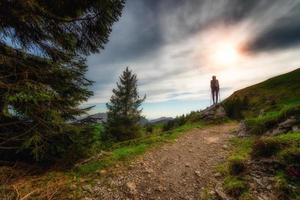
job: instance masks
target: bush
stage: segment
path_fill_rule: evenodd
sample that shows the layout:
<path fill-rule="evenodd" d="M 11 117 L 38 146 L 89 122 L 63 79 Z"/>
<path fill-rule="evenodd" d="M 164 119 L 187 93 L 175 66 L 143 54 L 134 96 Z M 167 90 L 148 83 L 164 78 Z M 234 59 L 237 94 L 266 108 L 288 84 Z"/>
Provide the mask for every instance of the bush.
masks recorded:
<path fill-rule="evenodd" d="M 280 157 L 284 164 L 300 164 L 300 148 L 294 147 L 286 149 L 280 153 Z"/>
<path fill-rule="evenodd" d="M 281 143 L 280 141 L 273 138 L 263 138 L 256 140 L 254 143 L 251 154 L 253 158 L 260 157 L 269 157 L 276 154 L 280 149 L 281 147 Z"/>
<path fill-rule="evenodd" d="M 238 175 L 244 172 L 246 168 L 246 163 L 245 159 L 244 159 L 240 157 L 232 157 L 234 158 L 230 158 L 228 167 L 229 169 L 229 173 L 232 175 Z"/>
<path fill-rule="evenodd" d="M 286 179 L 283 173 L 279 173 L 276 177 L 275 182 L 275 189 L 277 194 L 277 198 L 280 199 L 296 199 L 292 197 L 299 196 L 296 193 L 294 186 L 292 186 L 290 182 Z"/>
<path fill-rule="evenodd" d="M 300 148 L 293 147 L 285 150 L 280 153 L 280 159 L 285 167 L 285 173 L 289 178 L 293 179 L 300 180 Z"/>
<path fill-rule="evenodd" d="M 237 97 L 230 100 L 226 100 L 223 104 L 223 105 L 228 116 L 229 117 L 233 119 L 240 119 L 244 118 L 243 111 L 247 110 L 249 106 L 249 100 L 247 96 L 245 96 L 242 98 Z"/>
<path fill-rule="evenodd" d="M 232 196 L 237 198 L 238 197 L 244 192 L 247 190 L 247 186 L 243 180 L 236 177 L 230 176 L 224 179 L 223 187 L 226 193 Z"/>
<path fill-rule="evenodd" d="M 146 126 L 145 124 L 146 133 L 150 134 L 153 133 L 154 127 L 154 125 L 148 124 Z"/>

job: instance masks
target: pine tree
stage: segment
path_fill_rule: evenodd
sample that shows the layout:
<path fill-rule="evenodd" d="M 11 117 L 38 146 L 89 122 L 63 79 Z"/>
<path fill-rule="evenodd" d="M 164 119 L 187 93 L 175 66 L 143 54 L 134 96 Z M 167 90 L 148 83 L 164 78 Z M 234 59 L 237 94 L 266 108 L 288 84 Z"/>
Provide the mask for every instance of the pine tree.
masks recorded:
<path fill-rule="evenodd" d="M 40 160 L 50 156 L 56 156 L 63 152 L 65 147 L 57 144 L 71 144 L 73 136 L 84 131 L 85 127 L 80 124 L 69 123 L 87 110 L 80 108 L 80 104 L 88 99 L 93 94 L 88 88 L 93 83 L 85 78 L 87 67 L 85 63 L 85 56 L 99 51 L 108 40 L 112 25 L 120 16 L 124 4 L 124 0 L 56 0 L 52 1 L 40 0 L 1 0 L 0 5 L 0 114 L 0 159 L 13 159 L 23 157 L 32 157 L 36 160 Z"/>
<path fill-rule="evenodd" d="M 135 138 L 140 135 L 141 129 L 139 123 L 141 119 L 141 115 L 142 109 L 139 108 L 146 97 L 140 98 L 138 93 L 137 86 L 137 76 L 127 67 L 120 77 L 116 89 L 113 89 L 113 94 L 110 100 L 110 103 L 107 104 L 108 112 L 108 116 L 106 126 L 106 132 L 108 136 L 114 139 L 119 140 L 126 140 Z"/>

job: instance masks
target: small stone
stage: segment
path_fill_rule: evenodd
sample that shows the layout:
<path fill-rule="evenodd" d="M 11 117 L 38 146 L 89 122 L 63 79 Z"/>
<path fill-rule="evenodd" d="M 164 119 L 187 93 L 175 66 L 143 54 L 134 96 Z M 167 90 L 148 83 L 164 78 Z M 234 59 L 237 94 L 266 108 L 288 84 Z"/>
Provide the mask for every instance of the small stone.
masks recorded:
<path fill-rule="evenodd" d="M 130 170 L 134 168 L 134 165 L 132 164 L 128 166 L 128 170 L 129 168 Z"/>
<path fill-rule="evenodd" d="M 278 125 L 278 127 L 283 128 L 288 128 L 292 127 L 296 122 L 297 124 L 297 120 L 293 117 L 291 117 L 289 118 L 283 122 Z"/>
<path fill-rule="evenodd" d="M 101 175 L 103 175 L 107 173 L 107 170 L 103 169 L 97 172 Z"/>
<path fill-rule="evenodd" d="M 163 186 L 159 185 L 161 186 L 158 186 L 157 191 L 161 192 L 165 191 L 164 190 Z"/>
<path fill-rule="evenodd" d="M 188 152 L 192 153 L 193 152 L 190 148 L 188 151 Z"/>
<path fill-rule="evenodd" d="M 228 149 L 228 145 L 225 144 L 221 147 L 223 147 L 223 149 Z"/>
<path fill-rule="evenodd" d="M 127 188 L 131 194 L 135 194 L 137 192 L 136 189 L 136 184 L 133 182 L 127 182 L 126 185 Z"/>
<path fill-rule="evenodd" d="M 293 132 L 296 132 L 300 131 L 300 128 L 297 126 L 293 126 L 292 129 Z"/>
<path fill-rule="evenodd" d="M 214 176 L 216 178 L 218 178 L 222 176 L 221 173 L 217 172 L 219 173 L 215 173 Z"/>
<path fill-rule="evenodd" d="M 199 178 L 201 175 L 200 171 L 197 171 L 196 169 L 195 173 Z"/>
<path fill-rule="evenodd" d="M 186 163 L 185 166 L 186 167 L 190 167 L 190 163 Z"/>
<path fill-rule="evenodd" d="M 92 193 L 93 189 L 92 191 L 92 186 L 90 185 L 85 185 L 81 187 L 83 188 L 82 189 L 87 192 Z"/>
<path fill-rule="evenodd" d="M 74 184 L 72 184 L 70 187 L 71 190 L 74 190 L 78 187 Z"/>
<path fill-rule="evenodd" d="M 150 168 L 151 169 L 146 169 L 145 171 L 146 173 L 150 174 L 154 172 L 154 170 Z"/>
<path fill-rule="evenodd" d="M 272 190 L 272 186 L 270 185 L 268 185 L 267 188 L 268 190 Z"/>

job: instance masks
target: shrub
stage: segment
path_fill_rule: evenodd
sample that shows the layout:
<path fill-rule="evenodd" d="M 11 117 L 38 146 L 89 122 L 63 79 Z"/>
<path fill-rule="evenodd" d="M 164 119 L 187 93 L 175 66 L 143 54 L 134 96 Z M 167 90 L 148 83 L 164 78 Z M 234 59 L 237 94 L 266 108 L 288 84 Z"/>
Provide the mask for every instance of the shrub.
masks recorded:
<path fill-rule="evenodd" d="M 284 164 L 300 164 L 300 148 L 294 147 L 286 149 L 280 153 L 280 157 Z"/>
<path fill-rule="evenodd" d="M 280 199 L 291 199 L 291 196 L 293 196 L 295 191 L 294 190 L 289 183 L 285 177 L 283 173 L 279 173 L 276 177 L 275 182 L 275 189 L 277 194 L 277 198 Z"/>
<path fill-rule="evenodd" d="M 281 143 L 280 141 L 273 138 L 263 138 L 256 140 L 254 143 L 251 154 L 253 158 L 258 157 L 269 157 L 276 154 L 280 149 L 281 145 Z"/>
<path fill-rule="evenodd" d="M 226 193 L 234 197 L 239 197 L 244 192 L 247 190 L 247 186 L 243 180 L 236 177 L 230 176 L 224 179 L 223 187 Z"/>
<path fill-rule="evenodd" d="M 234 158 L 230 158 L 228 167 L 229 169 L 229 173 L 232 175 L 237 175 L 243 173 L 245 171 L 246 167 L 245 159 L 244 159 L 240 157 L 232 157 Z"/>
<path fill-rule="evenodd" d="M 150 134 L 153 133 L 154 127 L 153 125 L 149 124 L 148 123 L 145 127 L 146 129 L 146 133 Z"/>
<path fill-rule="evenodd" d="M 293 147 L 285 150 L 280 153 L 280 159 L 285 167 L 285 172 L 288 177 L 293 179 L 297 179 L 300 180 L 300 148 Z"/>

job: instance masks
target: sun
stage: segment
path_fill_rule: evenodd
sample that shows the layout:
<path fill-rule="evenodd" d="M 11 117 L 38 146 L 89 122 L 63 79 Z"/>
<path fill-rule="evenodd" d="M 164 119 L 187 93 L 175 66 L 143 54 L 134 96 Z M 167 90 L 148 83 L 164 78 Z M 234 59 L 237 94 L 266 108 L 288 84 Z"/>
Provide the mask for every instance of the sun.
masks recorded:
<path fill-rule="evenodd" d="M 235 63 L 238 60 L 239 56 L 239 52 L 237 48 L 234 45 L 230 44 L 219 44 L 221 45 L 217 45 L 215 50 L 214 51 L 216 52 L 212 52 L 213 54 L 213 59 L 214 59 L 216 63 L 226 65 Z"/>

